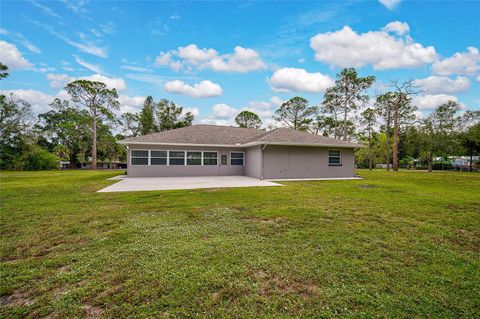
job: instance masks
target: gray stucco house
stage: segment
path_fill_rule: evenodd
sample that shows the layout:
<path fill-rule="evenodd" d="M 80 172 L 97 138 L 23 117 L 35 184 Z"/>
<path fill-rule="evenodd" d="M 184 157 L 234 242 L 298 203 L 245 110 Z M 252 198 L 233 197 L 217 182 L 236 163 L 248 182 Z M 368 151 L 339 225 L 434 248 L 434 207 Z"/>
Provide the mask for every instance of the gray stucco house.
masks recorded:
<path fill-rule="evenodd" d="M 363 145 L 321 136 L 286 128 L 280 128 L 269 131 L 248 128 L 208 125 L 194 125 L 192 126 L 126 139 L 118 142 L 127 146 L 128 152 L 128 177 L 212 176 L 233 175 L 244 175 L 257 178 L 274 179 L 354 177 L 354 149 Z"/>

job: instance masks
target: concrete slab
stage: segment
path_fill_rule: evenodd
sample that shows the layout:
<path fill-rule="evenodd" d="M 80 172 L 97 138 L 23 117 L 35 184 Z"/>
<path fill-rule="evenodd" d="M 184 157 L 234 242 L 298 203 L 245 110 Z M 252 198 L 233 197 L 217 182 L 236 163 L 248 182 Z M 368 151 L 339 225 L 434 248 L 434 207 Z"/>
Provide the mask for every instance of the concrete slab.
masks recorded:
<path fill-rule="evenodd" d="M 165 190 L 198 189 L 205 188 L 247 187 L 283 186 L 280 184 L 265 180 L 260 180 L 255 178 L 244 176 L 203 176 L 201 177 L 161 177 L 139 178 L 125 178 L 116 183 L 98 191 L 99 192 L 117 192 L 140 191 Z"/>
<path fill-rule="evenodd" d="M 338 178 L 303 178 L 283 179 L 265 179 L 268 181 L 323 181 L 342 180 L 360 180 L 364 178 L 358 177 L 340 177 Z"/>

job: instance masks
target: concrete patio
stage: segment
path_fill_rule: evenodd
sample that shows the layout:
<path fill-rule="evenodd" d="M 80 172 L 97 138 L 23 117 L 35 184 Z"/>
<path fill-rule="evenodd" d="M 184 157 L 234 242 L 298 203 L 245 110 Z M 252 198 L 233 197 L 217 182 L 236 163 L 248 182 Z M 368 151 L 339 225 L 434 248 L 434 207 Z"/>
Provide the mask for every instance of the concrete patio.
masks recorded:
<path fill-rule="evenodd" d="M 251 187 L 281 186 L 283 185 L 269 181 L 245 176 L 202 176 L 200 177 L 158 177 L 136 178 L 118 178 L 120 181 L 97 192 L 117 192 L 140 191 L 167 190 L 197 189 L 208 188 Z"/>

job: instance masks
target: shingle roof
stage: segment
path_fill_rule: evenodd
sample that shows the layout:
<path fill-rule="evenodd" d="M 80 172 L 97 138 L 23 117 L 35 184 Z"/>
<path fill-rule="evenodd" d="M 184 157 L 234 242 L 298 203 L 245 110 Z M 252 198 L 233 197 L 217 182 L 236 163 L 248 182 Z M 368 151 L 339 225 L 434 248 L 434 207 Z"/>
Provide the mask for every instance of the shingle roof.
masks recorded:
<path fill-rule="evenodd" d="M 289 128 L 280 128 L 265 132 L 266 131 L 250 128 L 243 128 L 226 126 L 206 125 L 194 125 L 192 126 L 141 136 L 126 139 L 118 142 L 122 144 L 164 144 L 215 145 L 248 146 L 262 144 L 293 145 L 327 146 L 358 147 L 364 147 L 362 145 L 304 132 L 297 131 Z"/>
<path fill-rule="evenodd" d="M 176 143 L 183 144 L 225 145 L 233 145 L 247 141 L 265 133 L 264 131 L 252 128 L 244 128 L 224 126 L 208 125 L 195 125 L 186 127 L 160 132 L 131 138 L 120 141 L 124 144 L 132 144 L 136 142 L 147 143 L 145 142 L 158 143 L 165 143 L 172 144 Z"/>

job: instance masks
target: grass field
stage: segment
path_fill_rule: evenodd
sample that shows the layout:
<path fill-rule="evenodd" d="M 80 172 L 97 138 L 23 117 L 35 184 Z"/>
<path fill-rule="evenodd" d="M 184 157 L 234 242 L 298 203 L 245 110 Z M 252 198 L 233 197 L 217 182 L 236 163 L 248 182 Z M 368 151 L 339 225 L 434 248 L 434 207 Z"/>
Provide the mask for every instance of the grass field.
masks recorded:
<path fill-rule="evenodd" d="M 7 318 L 136 317 L 298 317 L 477 318 L 480 311 L 480 173 L 395 173 L 359 171 L 365 180 L 339 181 L 283 182 L 285 187 L 246 188 L 156 192 L 95 193 L 112 182 L 105 180 L 119 172 L 64 171 L 60 172 L 7 172 L 1 174 L 1 292 L 0 317 Z"/>

